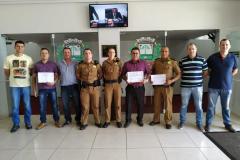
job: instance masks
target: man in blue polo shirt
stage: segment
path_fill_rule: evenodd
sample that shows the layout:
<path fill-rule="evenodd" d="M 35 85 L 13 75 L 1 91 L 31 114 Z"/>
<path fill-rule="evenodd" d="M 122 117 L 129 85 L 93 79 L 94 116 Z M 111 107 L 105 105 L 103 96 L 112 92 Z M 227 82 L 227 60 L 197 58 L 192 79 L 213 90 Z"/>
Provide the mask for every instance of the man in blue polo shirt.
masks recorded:
<path fill-rule="evenodd" d="M 221 102 L 223 121 L 224 124 L 226 129 L 231 132 L 236 132 L 234 128 L 232 127 L 230 117 L 230 106 L 229 108 L 230 99 L 232 92 L 232 90 L 233 76 L 237 74 L 238 70 L 238 61 L 235 55 L 229 52 L 230 46 L 231 48 L 230 41 L 227 39 L 222 39 L 220 42 L 220 52 L 214 54 L 209 57 L 207 61 L 209 69 L 209 76 L 210 76 L 208 88 L 209 99 L 208 102 L 208 108 L 206 118 L 206 122 L 205 131 L 208 132 L 210 131 L 210 126 L 212 122 L 214 115 L 217 100 L 220 95 Z"/>
<path fill-rule="evenodd" d="M 202 122 L 202 113 L 203 115 L 202 106 L 203 86 L 203 77 L 207 75 L 207 68 L 208 70 L 207 63 L 205 59 L 205 58 L 197 54 L 197 48 L 195 44 L 190 42 L 187 46 L 187 56 L 183 57 L 179 63 L 180 68 L 182 73 L 181 88 L 181 92 L 182 104 L 180 114 L 180 118 L 179 129 L 182 129 L 184 124 L 186 120 L 186 114 L 190 97 L 193 96 L 194 100 L 195 107 L 196 113 L 196 122 L 197 128 L 201 131 L 203 131 Z"/>

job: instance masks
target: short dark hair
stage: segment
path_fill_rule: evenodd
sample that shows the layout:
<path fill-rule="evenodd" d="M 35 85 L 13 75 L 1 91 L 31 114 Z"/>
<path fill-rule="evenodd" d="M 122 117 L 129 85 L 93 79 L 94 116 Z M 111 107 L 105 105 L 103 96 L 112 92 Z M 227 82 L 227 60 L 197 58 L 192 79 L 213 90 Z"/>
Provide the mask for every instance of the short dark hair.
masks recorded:
<path fill-rule="evenodd" d="M 224 38 L 222 39 L 221 39 L 219 44 L 220 44 L 224 41 L 229 41 L 231 43 L 229 39 L 225 38 Z"/>
<path fill-rule="evenodd" d="M 64 46 L 63 51 L 67 49 L 69 49 L 71 52 L 71 48 L 67 47 L 65 47 Z"/>
<path fill-rule="evenodd" d="M 47 50 L 49 54 L 49 49 L 47 48 L 41 48 L 40 52 L 41 54 L 41 51 L 46 50 Z"/>
<path fill-rule="evenodd" d="M 15 43 L 15 47 L 17 44 L 23 44 L 25 47 L 25 43 L 21 40 L 17 40 Z"/>
<path fill-rule="evenodd" d="M 84 51 L 90 50 L 93 55 L 93 52 L 91 48 L 85 48 L 83 52 L 84 53 L 86 52 Z"/>
<path fill-rule="evenodd" d="M 131 49 L 131 53 L 133 50 L 138 50 L 140 54 L 140 49 L 138 47 L 134 47 Z"/>

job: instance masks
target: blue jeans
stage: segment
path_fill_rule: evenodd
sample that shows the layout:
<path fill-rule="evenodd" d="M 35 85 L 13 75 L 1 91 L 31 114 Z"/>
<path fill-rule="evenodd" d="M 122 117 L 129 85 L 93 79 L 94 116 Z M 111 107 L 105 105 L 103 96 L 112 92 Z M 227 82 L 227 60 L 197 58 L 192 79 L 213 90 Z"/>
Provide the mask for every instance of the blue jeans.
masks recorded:
<path fill-rule="evenodd" d="M 46 123 L 46 113 L 47 101 L 47 97 L 49 96 L 51 103 L 52 112 L 54 121 L 57 122 L 59 121 L 59 110 L 57 104 L 57 97 L 56 88 L 52 89 L 39 89 L 39 96 L 40 112 L 40 119 L 41 123 Z"/>
<path fill-rule="evenodd" d="M 78 90 L 78 85 L 76 84 L 77 85 L 61 86 L 61 93 L 63 105 L 65 120 L 68 121 L 72 121 L 70 108 L 69 104 L 69 100 L 72 98 L 74 102 L 76 115 L 75 118 L 76 122 L 80 122 L 81 116 L 80 98 L 79 89 Z"/>
<path fill-rule="evenodd" d="M 180 114 L 180 123 L 184 124 L 186 120 L 186 116 L 189 100 L 192 94 L 194 101 L 194 102 L 196 113 L 196 124 L 198 125 L 202 125 L 202 114 L 203 116 L 202 104 L 203 88 L 201 87 L 183 88 L 182 86 L 181 90 L 181 94 L 182 104 Z"/>
<path fill-rule="evenodd" d="M 24 106 L 24 120 L 26 125 L 31 125 L 31 108 L 30 97 L 31 91 L 30 87 L 10 87 L 10 91 L 12 104 L 12 118 L 13 124 L 19 126 L 20 122 L 19 115 L 19 111 L 20 99 L 22 95 Z"/>
<path fill-rule="evenodd" d="M 209 98 L 208 101 L 208 108 L 206 116 L 206 126 L 210 126 L 212 122 L 213 118 L 215 114 L 215 109 L 217 100 L 219 96 L 220 96 L 222 111 L 223 122 L 225 126 L 227 126 L 231 125 L 230 114 L 230 106 L 229 108 L 231 93 L 232 95 L 232 90 L 216 89 L 209 88 L 208 91 Z"/>

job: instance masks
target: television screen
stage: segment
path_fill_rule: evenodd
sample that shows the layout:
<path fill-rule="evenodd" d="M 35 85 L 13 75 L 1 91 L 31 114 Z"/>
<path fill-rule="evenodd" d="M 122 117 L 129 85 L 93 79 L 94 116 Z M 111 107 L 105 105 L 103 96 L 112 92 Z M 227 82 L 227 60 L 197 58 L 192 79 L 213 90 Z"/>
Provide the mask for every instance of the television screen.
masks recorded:
<path fill-rule="evenodd" d="M 128 4 L 126 3 L 116 3 L 114 4 L 89 4 L 89 14 L 90 24 L 90 28 L 96 28 L 115 27 L 127 27 L 128 25 Z"/>

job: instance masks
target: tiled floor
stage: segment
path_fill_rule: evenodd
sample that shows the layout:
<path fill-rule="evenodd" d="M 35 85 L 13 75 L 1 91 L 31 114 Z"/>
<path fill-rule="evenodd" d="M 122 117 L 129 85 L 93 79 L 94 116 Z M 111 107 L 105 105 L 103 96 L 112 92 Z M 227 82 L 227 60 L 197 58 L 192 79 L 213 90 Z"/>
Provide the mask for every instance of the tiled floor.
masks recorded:
<path fill-rule="evenodd" d="M 0 120 L 0 160 L 227 160 L 228 158 L 207 138 L 195 128 L 195 114 L 188 114 L 188 121 L 182 130 L 177 129 L 178 118 L 179 114 L 174 114 L 173 128 L 170 130 L 166 130 L 162 124 L 152 127 L 148 125 L 152 118 L 152 114 L 144 114 L 144 127 L 138 127 L 135 121 L 126 130 L 125 128 L 117 129 L 114 123 L 106 129 L 99 129 L 92 125 L 93 123 L 93 119 L 90 115 L 89 126 L 85 131 L 80 131 L 74 124 L 63 128 L 54 128 L 50 115 L 48 119 L 49 122 L 47 127 L 41 130 L 36 130 L 34 129 L 27 131 L 24 127 L 23 123 L 19 132 L 12 134 L 8 132 L 11 127 L 11 119 L 9 118 Z M 212 129 L 215 131 L 219 131 L 224 130 L 221 117 L 216 117 Z M 240 123 L 238 122 L 236 117 L 233 117 L 233 123 L 235 128 L 240 129 Z M 34 127 L 38 124 L 38 116 L 33 116 L 32 119 Z M 135 119 L 136 115 L 131 116 Z"/>

